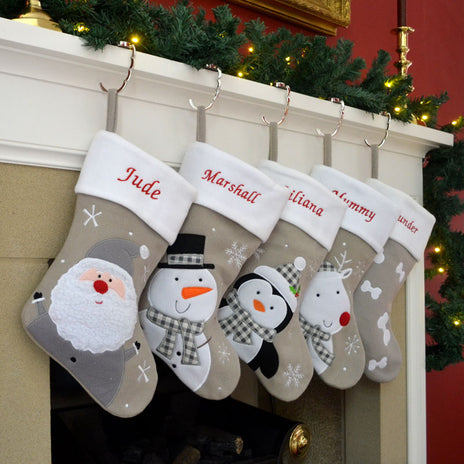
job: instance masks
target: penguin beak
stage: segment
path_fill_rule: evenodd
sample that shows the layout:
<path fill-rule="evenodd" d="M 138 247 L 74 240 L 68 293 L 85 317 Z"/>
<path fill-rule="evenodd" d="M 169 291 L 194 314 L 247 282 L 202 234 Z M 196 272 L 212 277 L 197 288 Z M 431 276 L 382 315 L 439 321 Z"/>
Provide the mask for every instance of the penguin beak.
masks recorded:
<path fill-rule="evenodd" d="M 212 288 L 204 287 L 184 287 L 181 292 L 182 298 L 187 299 L 192 298 L 206 293 L 212 290 Z"/>
<path fill-rule="evenodd" d="M 265 312 L 265 307 L 260 301 L 255 299 L 253 302 L 254 309 L 260 312 Z"/>

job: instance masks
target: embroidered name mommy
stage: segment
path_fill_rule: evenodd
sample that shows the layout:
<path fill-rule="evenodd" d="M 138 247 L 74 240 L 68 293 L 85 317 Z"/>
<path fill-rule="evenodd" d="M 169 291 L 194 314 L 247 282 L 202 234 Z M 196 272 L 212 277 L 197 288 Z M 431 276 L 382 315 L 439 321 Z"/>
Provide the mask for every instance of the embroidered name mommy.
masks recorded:
<path fill-rule="evenodd" d="M 118 181 L 123 182 L 130 182 L 134 186 L 139 189 L 146 195 L 150 196 L 150 198 L 154 200 L 158 200 L 158 196 L 161 194 L 161 190 L 155 186 L 161 183 L 157 180 L 150 182 L 145 182 L 144 184 L 144 179 L 137 174 L 136 174 L 136 169 L 132 167 L 128 167 L 126 171 L 127 175 L 126 178 L 117 178 Z"/>
<path fill-rule="evenodd" d="M 408 221 L 407 219 L 400 215 L 398 218 L 398 222 L 404 226 L 414 234 L 418 231 L 418 229 L 414 224 L 414 220 Z"/>
<path fill-rule="evenodd" d="M 363 216 L 365 216 L 365 222 L 371 222 L 374 218 L 376 214 L 374 211 L 371 211 L 358 203 L 353 201 L 346 197 L 346 192 L 341 193 L 337 190 L 333 190 L 332 192 L 345 202 L 349 208 Z"/>
<path fill-rule="evenodd" d="M 204 171 L 204 176 L 200 178 L 206 181 L 219 186 L 234 194 L 250 203 L 254 203 L 257 198 L 262 195 L 262 194 L 254 190 L 253 191 L 247 190 L 244 184 L 233 183 L 221 176 L 222 172 L 218 171 L 213 174 L 212 170 L 209 169 Z"/>
<path fill-rule="evenodd" d="M 303 191 L 292 190 L 289 197 L 289 201 L 290 201 L 307 209 L 315 214 L 320 217 L 321 217 L 324 210 L 323 208 L 319 207 L 308 199 Z M 288 186 L 285 187 L 289 188 Z"/>

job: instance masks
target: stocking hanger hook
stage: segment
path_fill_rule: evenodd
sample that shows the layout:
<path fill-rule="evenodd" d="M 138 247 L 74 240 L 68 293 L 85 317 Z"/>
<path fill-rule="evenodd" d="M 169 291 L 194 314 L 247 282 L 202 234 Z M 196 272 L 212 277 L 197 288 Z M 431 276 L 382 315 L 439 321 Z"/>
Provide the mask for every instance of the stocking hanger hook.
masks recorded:
<path fill-rule="evenodd" d="M 131 54 L 130 65 L 128 69 L 128 72 L 122 84 L 115 92 L 119 94 L 122 90 L 124 90 L 128 83 L 132 75 L 133 70 L 135 62 L 135 56 L 136 50 L 135 46 L 131 43 L 122 41 L 120 41 L 118 45 L 119 46 L 125 48 L 131 49 L 132 53 Z M 104 87 L 102 83 L 100 81 L 100 86 L 103 91 L 108 92 L 108 90 Z"/>
<path fill-rule="evenodd" d="M 290 93 L 291 91 L 290 86 L 282 82 L 275 82 L 275 87 L 279 88 L 286 89 L 286 101 L 284 113 L 282 119 L 279 120 L 281 121 L 277 121 L 277 125 L 281 125 L 284 121 L 287 115 L 289 110 L 290 100 Z M 271 123 L 267 120 L 265 116 L 263 114 L 262 118 L 263 122 L 269 127 Z"/>
<path fill-rule="evenodd" d="M 316 130 L 317 134 L 321 136 L 330 135 L 330 137 L 334 137 L 338 132 L 341 128 L 344 116 L 345 105 L 344 101 L 338 98 L 331 98 L 330 101 L 334 103 L 340 104 L 340 111 L 338 123 L 332 133 L 326 134 L 322 132 L 318 127 Z"/>
<path fill-rule="evenodd" d="M 212 64 L 208 64 L 204 67 L 209 70 L 216 71 L 217 73 L 217 80 L 215 92 L 209 104 L 203 108 L 205 111 L 210 109 L 214 104 L 219 95 L 221 88 L 222 83 L 221 80 L 222 76 L 222 72 L 220 68 L 217 66 Z M 195 110 L 199 109 L 194 103 L 192 99 L 189 99 L 189 103 L 191 107 Z"/>
<path fill-rule="evenodd" d="M 381 148 L 383 146 L 387 139 L 389 133 L 389 129 L 391 120 L 391 115 L 389 112 L 384 113 L 386 112 L 382 113 L 382 115 L 387 116 L 387 123 L 385 132 L 383 137 L 379 144 L 375 145 L 369 143 L 366 137 L 364 140 L 365 144 L 369 147 L 378 146 L 376 147 Z"/>

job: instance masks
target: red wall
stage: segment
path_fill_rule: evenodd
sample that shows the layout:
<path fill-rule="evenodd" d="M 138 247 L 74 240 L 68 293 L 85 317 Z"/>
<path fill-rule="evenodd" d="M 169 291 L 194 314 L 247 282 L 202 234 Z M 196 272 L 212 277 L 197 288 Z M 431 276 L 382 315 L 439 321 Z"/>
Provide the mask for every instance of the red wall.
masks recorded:
<path fill-rule="evenodd" d="M 419 97 L 425 95 L 439 94 L 445 90 L 449 93 L 450 101 L 441 107 L 439 117 L 439 124 L 449 123 L 458 116 L 464 114 L 464 93 L 462 81 L 464 74 L 464 62 L 462 36 L 464 32 L 464 2 L 452 0 L 407 0 L 407 25 L 415 28 L 415 32 L 409 36 L 409 49 L 408 58 L 413 63 L 408 72 L 413 76 L 415 89 L 413 96 Z M 464 363 L 448 367 L 442 372 L 427 373 L 427 442 L 428 464 L 464 464 L 464 455 L 461 442 L 464 429 Z M 384 49 L 392 55 L 392 62 L 399 60 L 396 52 L 397 38 L 392 31 L 397 25 L 397 0 L 374 1 L 370 0 L 351 0 L 351 25 L 347 28 L 338 28 L 338 37 L 329 39 L 329 43 L 334 44 L 341 36 L 354 42 L 354 56 L 362 56 L 370 66 L 379 49 Z M 311 33 L 300 28 L 291 26 L 231 4 L 232 11 L 245 22 L 260 16 L 271 31 L 281 26 L 287 27 L 295 32 Z M 193 0 L 192 4 L 209 10 L 213 7 L 224 2 L 212 0 Z M 158 2 L 166 6 L 174 4 L 176 0 L 165 0 Z M 464 230 L 464 219 L 460 218 L 455 225 Z M 427 289 L 432 292 L 436 291 L 437 285 L 427 284 Z M 390 72 L 395 73 L 393 65 Z"/>

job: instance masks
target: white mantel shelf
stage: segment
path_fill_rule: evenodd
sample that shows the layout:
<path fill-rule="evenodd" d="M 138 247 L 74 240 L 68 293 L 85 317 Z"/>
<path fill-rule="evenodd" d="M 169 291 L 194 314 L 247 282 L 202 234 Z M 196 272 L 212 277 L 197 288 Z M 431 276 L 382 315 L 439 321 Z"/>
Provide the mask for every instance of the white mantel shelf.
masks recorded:
<path fill-rule="evenodd" d="M 89 49 L 76 37 L 0 18 L 0 162 L 63 169 L 79 170 L 91 141 L 96 132 L 106 127 L 106 94 L 100 89 L 99 82 L 103 82 L 106 88 L 119 87 L 126 74 L 130 59 L 130 50 L 109 46 L 102 52 Z M 119 97 L 118 134 L 172 166 L 179 166 L 186 149 L 195 139 L 196 116 L 188 102 L 190 97 L 197 105 L 208 104 L 216 85 L 216 73 L 205 70 L 198 71 L 184 64 L 137 52 L 133 77 Z M 252 164 L 268 157 L 268 128 L 260 121 L 263 114 L 270 121 L 281 119 L 285 97 L 283 90 L 223 74 L 222 91 L 214 107 L 207 112 L 207 142 Z M 422 464 L 426 461 L 425 420 L 424 289 L 423 264 L 416 266 L 408 278 L 406 296 L 407 316 L 408 464 Z M 279 161 L 285 165 L 307 173 L 323 160 L 323 140 L 316 133 L 316 128 L 330 133 L 338 121 L 340 105 L 292 92 L 289 115 L 279 130 Z M 420 126 L 392 121 L 388 139 L 380 152 L 379 173 L 380 180 L 422 201 L 422 160 L 431 148 L 453 144 L 453 135 Z M 387 119 L 347 106 L 342 128 L 333 141 L 333 167 L 361 180 L 368 178 L 371 173 L 370 149 L 363 143 L 366 136 L 371 143 L 379 142 L 384 134 Z"/>

